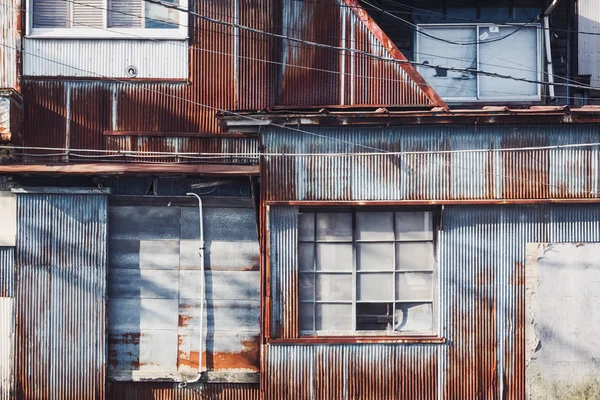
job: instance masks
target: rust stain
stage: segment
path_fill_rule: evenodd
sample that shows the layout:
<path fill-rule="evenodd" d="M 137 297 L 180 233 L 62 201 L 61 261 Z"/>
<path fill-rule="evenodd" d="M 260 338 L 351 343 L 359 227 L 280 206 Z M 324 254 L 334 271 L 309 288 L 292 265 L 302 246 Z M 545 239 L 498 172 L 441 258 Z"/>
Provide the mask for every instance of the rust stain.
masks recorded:
<path fill-rule="evenodd" d="M 228 370 L 243 369 L 258 372 L 260 365 L 260 336 L 250 340 L 242 341 L 243 351 L 232 353 L 205 351 L 202 354 L 202 366 L 209 370 Z M 197 351 L 184 352 L 181 348 L 182 337 L 179 338 L 178 361 L 178 367 L 185 367 L 197 369 L 199 365 L 200 353 Z"/>
<path fill-rule="evenodd" d="M 515 271 L 511 274 L 509 283 L 514 286 L 517 285 L 525 285 L 525 271 L 526 267 L 523 263 L 519 262 L 515 262 Z"/>
<path fill-rule="evenodd" d="M 190 315 L 179 314 L 178 319 L 178 326 L 181 327 L 187 327 L 189 322 L 192 318 Z M 185 307 L 188 308 L 189 308 L 189 306 Z"/>

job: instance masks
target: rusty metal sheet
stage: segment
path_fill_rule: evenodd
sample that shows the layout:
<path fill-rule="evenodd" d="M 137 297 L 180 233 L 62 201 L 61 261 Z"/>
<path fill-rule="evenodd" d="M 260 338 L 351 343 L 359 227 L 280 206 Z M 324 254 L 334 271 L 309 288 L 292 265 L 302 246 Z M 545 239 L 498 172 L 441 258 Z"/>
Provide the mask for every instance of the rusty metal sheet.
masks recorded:
<path fill-rule="evenodd" d="M 14 295 L 15 280 L 14 269 L 14 247 L 0 247 L 0 297 L 13 297 Z"/>
<path fill-rule="evenodd" d="M 15 390 L 17 398 L 90 399 L 103 399 L 105 394 L 105 304 L 107 196 L 102 194 L 69 193 L 64 189 L 59 193 L 23 193 L 17 195 L 18 228 L 15 260 L 17 279 L 15 298 L 18 305 L 16 309 L 15 372 Z"/>
<path fill-rule="evenodd" d="M 154 383 L 146 382 L 142 383 L 134 382 L 109 383 L 107 398 L 111 400 L 196 400 L 200 399 L 223 400 L 261 400 L 259 384 L 238 384 L 216 383 L 205 384 L 203 388 L 194 385 L 181 389 L 171 383 Z"/>

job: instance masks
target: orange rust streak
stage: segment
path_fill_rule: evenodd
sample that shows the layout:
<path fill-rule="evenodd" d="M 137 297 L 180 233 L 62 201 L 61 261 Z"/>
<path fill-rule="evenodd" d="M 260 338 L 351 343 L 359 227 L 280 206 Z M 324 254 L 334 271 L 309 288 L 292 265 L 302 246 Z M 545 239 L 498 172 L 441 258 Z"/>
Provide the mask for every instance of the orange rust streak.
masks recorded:
<path fill-rule="evenodd" d="M 205 351 L 202 354 L 202 367 L 211 370 L 219 370 L 242 369 L 258 372 L 260 364 L 260 337 L 253 340 L 243 341 L 244 350 L 238 353 L 229 353 Z M 199 351 L 191 351 L 188 353 L 179 349 L 178 352 L 178 367 L 185 367 L 198 369 L 199 361 Z"/>

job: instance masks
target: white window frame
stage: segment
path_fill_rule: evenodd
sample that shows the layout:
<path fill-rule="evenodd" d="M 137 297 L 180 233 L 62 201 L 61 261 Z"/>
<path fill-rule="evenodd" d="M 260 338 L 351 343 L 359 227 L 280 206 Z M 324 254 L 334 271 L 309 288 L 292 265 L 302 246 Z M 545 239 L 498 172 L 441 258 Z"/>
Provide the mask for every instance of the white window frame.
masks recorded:
<path fill-rule="evenodd" d="M 537 74 L 536 76 L 538 81 L 543 81 L 543 37 L 541 33 L 541 25 L 528 23 L 516 23 L 508 25 L 497 23 L 471 23 L 443 24 L 438 23 L 434 24 L 421 24 L 417 25 L 417 31 L 415 35 L 415 51 L 417 64 L 423 62 L 420 52 L 420 37 L 423 35 L 419 32 L 423 28 L 476 28 L 476 38 L 479 42 L 480 32 L 481 28 L 497 27 L 501 28 L 506 27 L 525 26 L 536 29 L 536 37 L 537 51 L 536 55 L 537 63 Z M 476 91 L 477 89 L 477 97 L 452 97 L 444 98 L 448 103 L 457 102 L 496 102 L 507 101 L 505 102 L 541 101 L 542 91 L 542 85 L 537 83 L 537 94 L 532 96 L 506 96 L 480 97 L 480 74 L 477 74 Z M 477 44 L 477 69 L 481 71 L 480 62 L 479 44 Z M 436 85 L 431 85 L 434 89 Z"/>
<path fill-rule="evenodd" d="M 125 39 L 138 40 L 148 38 L 148 39 L 183 40 L 188 39 L 188 13 L 183 11 L 179 11 L 179 27 L 170 29 L 164 28 L 114 28 L 108 27 L 108 4 L 109 0 L 104 0 L 102 7 L 104 11 L 103 21 L 104 27 L 100 28 L 87 27 L 75 28 L 33 28 L 33 22 L 34 18 L 33 11 L 33 4 L 36 0 L 26 0 L 26 38 L 42 39 L 46 38 L 51 39 Z M 178 6 L 184 9 L 188 10 L 188 0 L 179 0 Z M 145 9 L 147 2 L 142 0 L 143 7 L 140 18 L 144 18 L 145 14 Z"/>
<path fill-rule="evenodd" d="M 316 214 L 341 213 L 351 213 L 353 218 L 352 247 L 352 256 L 353 260 L 352 271 L 352 314 L 351 318 L 353 327 L 352 331 L 342 330 L 305 330 L 299 329 L 300 338 L 313 337 L 372 337 L 377 336 L 400 337 L 416 337 L 421 338 L 440 337 L 441 318 L 440 307 L 440 266 L 439 259 L 441 230 L 439 225 L 440 211 L 434 208 L 410 208 L 392 207 L 388 209 L 363 209 L 359 207 L 352 207 L 344 210 L 323 208 L 301 207 L 298 212 L 312 213 Z M 361 212 L 373 212 L 392 213 L 394 222 L 396 213 L 411 212 L 430 212 L 432 219 L 433 239 L 433 264 L 432 268 L 433 290 L 431 302 L 432 306 L 432 329 L 420 331 L 361 330 L 356 329 L 357 323 L 357 304 L 381 304 L 381 301 L 357 301 L 357 275 L 362 272 L 357 270 L 357 245 L 361 243 L 386 243 L 390 242 L 395 244 L 405 242 L 396 238 L 392 240 L 368 240 L 360 241 L 356 239 L 357 232 L 355 220 L 356 214 Z M 395 277 L 397 273 L 424 272 L 428 271 L 404 271 L 393 269 L 392 273 L 394 277 L 394 298 L 391 302 L 395 306 L 391 316 L 394 318 L 396 303 L 426 303 L 430 300 L 399 301 L 396 297 L 396 290 Z M 313 301 L 303 301 L 300 297 L 300 290 L 298 290 L 298 310 L 300 314 L 301 304 L 313 304 L 314 313 L 313 318 L 313 324 L 316 324 L 316 306 L 319 302 L 314 294 Z M 314 258 L 316 261 L 316 244 L 320 242 L 316 236 L 316 219 L 315 220 L 315 236 L 312 241 L 301 241 L 298 236 L 298 244 L 303 243 L 315 243 Z M 330 304 L 339 303 L 349 304 L 349 301 L 342 302 L 338 301 L 321 301 Z M 316 277 L 319 272 L 314 268 L 313 275 L 316 290 Z M 347 241 L 324 241 L 322 243 L 348 243 Z M 300 274 L 310 274 L 310 271 L 298 271 L 300 281 Z M 361 273 L 379 273 L 379 271 L 368 270 Z M 298 250 L 298 264 L 301 254 Z M 394 250 L 394 264 L 396 255 Z M 420 242 L 423 240 L 417 240 L 413 242 Z"/>

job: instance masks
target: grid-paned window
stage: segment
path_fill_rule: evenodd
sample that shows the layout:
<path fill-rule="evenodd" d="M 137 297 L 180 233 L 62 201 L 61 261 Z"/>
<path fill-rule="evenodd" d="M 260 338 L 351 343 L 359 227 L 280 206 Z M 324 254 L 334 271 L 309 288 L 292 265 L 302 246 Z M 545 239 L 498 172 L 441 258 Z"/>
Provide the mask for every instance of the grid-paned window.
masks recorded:
<path fill-rule="evenodd" d="M 29 6 L 31 11 L 28 15 L 30 19 L 30 34 L 35 35 L 87 36 L 98 37 L 115 36 L 123 39 L 127 33 L 135 33 L 136 37 L 147 35 L 172 37 L 187 34 L 187 17 L 186 13 L 164 5 L 152 3 L 142 0 L 80 0 L 76 1 L 54 0 L 29 0 Z M 184 7 L 188 5 L 186 0 L 164 0 L 163 3 Z"/>
<path fill-rule="evenodd" d="M 435 250 L 434 215 L 432 211 L 313 211 L 305 210 L 299 214 L 299 289 L 300 333 L 305 335 L 316 334 L 358 334 L 362 333 L 433 334 L 435 330 L 437 272 Z"/>

